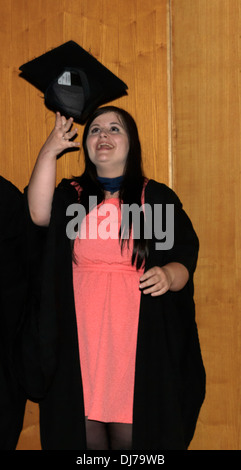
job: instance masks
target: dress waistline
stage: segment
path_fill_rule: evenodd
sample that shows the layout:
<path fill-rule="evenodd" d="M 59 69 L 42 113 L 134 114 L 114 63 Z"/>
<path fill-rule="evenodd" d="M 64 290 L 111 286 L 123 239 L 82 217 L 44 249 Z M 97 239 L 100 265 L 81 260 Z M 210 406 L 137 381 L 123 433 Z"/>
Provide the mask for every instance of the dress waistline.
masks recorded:
<path fill-rule="evenodd" d="M 91 263 L 89 264 L 81 264 L 80 266 L 76 265 L 73 265 L 73 271 L 78 272 L 105 272 L 109 273 L 118 272 L 131 274 L 135 274 L 137 273 L 141 274 L 142 270 L 136 270 L 135 266 L 128 266 L 112 264 L 106 264 L 106 265 L 95 263 L 97 264 Z"/>

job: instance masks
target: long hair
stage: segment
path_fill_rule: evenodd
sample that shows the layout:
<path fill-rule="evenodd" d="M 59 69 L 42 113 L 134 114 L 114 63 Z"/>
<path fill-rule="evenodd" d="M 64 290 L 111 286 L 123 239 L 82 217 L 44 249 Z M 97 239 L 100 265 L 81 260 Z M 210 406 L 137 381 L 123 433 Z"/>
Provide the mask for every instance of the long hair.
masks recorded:
<path fill-rule="evenodd" d="M 104 191 L 97 179 L 97 173 L 95 165 L 91 161 L 89 157 L 86 143 L 91 123 L 99 116 L 104 113 L 113 112 L 117 114 L 127 133 L 129 144 L 129 150 L 126 161 L 123 175 L 123 179 L 119 193 L 119 202 L 126 205 L 137 204 L 140 208 L 142 204 L 141 199 L 144 181 L 144 176 L 142 168 L 142 163 L 141 146 L 137 127 L 135 122 L 131 115 L 126 111 L 120 108 L 113 106 L 106 106 L 97 109 L 88 120 L 85 127 L 82 140 L 85 162 L 85 169 L 82 175 L 73 179 L 78 183 L 82 189 L 80 196 L 79 202 L 84 206 L 87 214 L 89 206 L 89 196 L 96 195 L 98 205 L 105 199 Z M 147 242 L 144 238 L 144 215 L 142 211 L 140 213 L 140 236 L 137 238 L 133 237 L 132 265 L 136 264 L 136 268 L 139 269 L 143 263 L 148 252 Z M 129 246 L 129 236 L 133 228 L 132 219 L 132 214 L 130 211 L 129 218 L 128 237 L 123 237 L 123 231 L 119 233 L 119 238 L 122 250 L 126 242 Z"/>

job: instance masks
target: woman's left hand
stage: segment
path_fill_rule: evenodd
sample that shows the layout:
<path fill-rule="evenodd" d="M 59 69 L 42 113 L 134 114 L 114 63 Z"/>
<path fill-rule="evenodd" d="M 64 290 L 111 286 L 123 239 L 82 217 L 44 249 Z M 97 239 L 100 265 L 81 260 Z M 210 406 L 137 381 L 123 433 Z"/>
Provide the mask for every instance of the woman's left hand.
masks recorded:
<path fill-rule="evenodd" d="M 144 294 L 150 294 L 153 296 L 157 296 L 161 295 L 165 293 L 169 290 L 172 283 L 172 279 L 169 270 L 164 267 L 161 268 L 156 266 L 147 271 L 141 276 L 140 281 L 140 288 Z"/>
<path fill-rule="evenodd" d="M 186 284 L 189 278 L 189 272 L 186 267 L 182 264 L 178 262 L 171 262 L 162 267 L 155 266 L 147 271 L 141 276 L 140 281 L 140 289 L 142 289 L 144 294 L 151 294 L 151 296 L 158 296 L 164 294 L 169 290 L 174 291 L 178 291 L 182 289 Z"/>

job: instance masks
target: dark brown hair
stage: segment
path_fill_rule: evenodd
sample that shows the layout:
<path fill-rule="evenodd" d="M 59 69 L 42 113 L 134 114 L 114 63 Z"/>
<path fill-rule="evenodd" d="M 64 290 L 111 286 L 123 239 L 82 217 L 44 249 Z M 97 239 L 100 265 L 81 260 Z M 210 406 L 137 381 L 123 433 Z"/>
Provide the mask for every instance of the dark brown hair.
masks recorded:
<path fill-rule="evenodd" d="M 106 106 L 97 109 L 88 120 L 85 127 L 82 140 L 85 160 L 85 169 L 82 175 L 73 179 L 79 184 L 82 189 L 80 196 L 79 202 L 84 206 L 87 214 L 89 203 L 89 196 L 97 195 L 97 205 L 104 200 L 104 192 L 97 178 L 97 173 L 95 165 L 91 161 L 89 157 L 86 142 L 91 123 L 99 116 L 104 113 L 108 113 L 113 112 L 117 114 L 128 135 L 129 144 L 129 148 L 123 176 L 123 181 L 119 193 L 119 198 L 120 202 L 129 206 L 133 204 L 143 205 L 141 199 L 144 181 L 144 176 L 142 166 L 141 146 L 137 127 L 135 122 L 131 115 L 126 111 L 120 108 L 113 106 Z M 133 243 L 132 264 L 136 264 L 137 270 L 142 265 L 148 252 L 147 247 L 147 240 L 144 239 L 144 214 L 140 211 L 140 236 L 138 239 L 133 236 Z M 125 242 L 129 244 L 129 238 L 122 238 L 120 232 L 119 237 L 122 250 Z M 132 215 L 130 211 L 129 223 L 129 227 L 124 228 L 129 231 L 129 236 L 132 229 Z"/>

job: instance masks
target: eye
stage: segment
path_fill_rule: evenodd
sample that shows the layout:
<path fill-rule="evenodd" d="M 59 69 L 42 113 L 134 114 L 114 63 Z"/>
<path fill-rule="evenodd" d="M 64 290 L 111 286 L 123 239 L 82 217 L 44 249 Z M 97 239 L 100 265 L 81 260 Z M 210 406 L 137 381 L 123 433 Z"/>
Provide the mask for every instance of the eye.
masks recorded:
<path fill-rule="evenodd" d="M 89 134 L 97 134 L 100 130 L 100 128 L 98 127 L 92 127 L 89 132 Z"/>
<path fill-rule="evenodd" d="M 116 126 L 111 126 L 110 131 L 112 133 L 117 133 L 121 130 Z"/>

